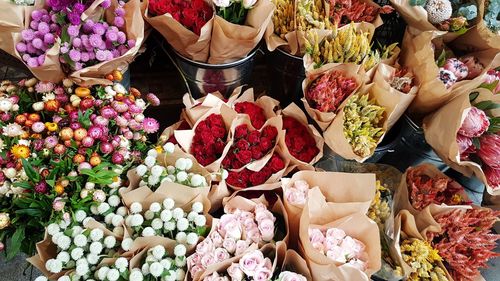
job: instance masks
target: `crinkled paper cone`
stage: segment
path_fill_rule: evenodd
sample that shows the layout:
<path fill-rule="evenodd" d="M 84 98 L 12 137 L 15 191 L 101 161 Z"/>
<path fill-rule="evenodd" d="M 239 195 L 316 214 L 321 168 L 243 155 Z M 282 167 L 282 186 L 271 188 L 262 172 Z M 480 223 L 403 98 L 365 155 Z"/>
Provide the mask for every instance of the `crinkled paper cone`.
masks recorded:
<path fill-rule="evenodd" d="M 358 85 L 358 89 L 362 86 L 364 81 L 362 73 L 359 73 L 360 67 L 359 65 L 351 64 L 327 64 L 320 68 L 307 73 L 306 77 L 302 84 L 302 88 L 304 97 L 302 99 L 306 111 L 309 115 L 318 125 L 322 131 L 326 131 L 326 130 L 334 119 L 336 115 L 335 112 L 322 112 L 309 106 L 307 99 L 305 98 L 308 88 L 312 81 L 313 81 L 320 76 L 330 71 L 338 71 L 342 72 L 344 76 L 352 78 L 356 81 Z M 351 94 L 347 95 L 345 99 L 346 99 L 356 91 L 355 89 Z M 335 110 L 338 111 L 340 106 Z"/>
<path fill-rule="evenodd" d="M 493 195 L 500 195 L 500 189 L 495 190 L 489 185 L 485 175 L 481 167 L 478 163 L 471 161 L 461 161 L 458 144 L 456 138 L 458 132 L 471 107 L 469 96 L 469 91 L 456 97 L 433 114 L 428 116 L 424 121 L 423 126 L 426 140 L 433 148 L 442 160 L 449 166 L 455 170 L 460 172 L 468 177 L 474 175 L 484 183 L 488 192 Z M 480 93 L 475 102 L 490 100 L 500 104 L 500 95 L 493 95 L 489 90 L 480 88 L 472 91 Z M 500 112 L 496 111 L 495 116 L 500 116 Z"/>
<path fill-rule="evenodd" d="M 407 94 L 398 90 L 397 90 L 390 85 L 390 83 L 394 77 L 395 70 L 397 69 L 387 64 L 381 63 L 377 68 L 373 78 L 373 82 L 378 84 L 379 86 L 399 100 L 395 110 L 400 116 L 395 115 L 393 119 L 388 124 L 389 129 L 394 125 L 411 103 L 416 96 L 418 91 L 418 87 L 416 84 L 416 77 L 414 77 L 414 85 Z"/>
<path fill-rule="evenodd" d="M 395 96 L 391 93 L 386 91 L 376 83 L 373 83 L 364 87 L 357 92 L 357 94 L 368 94 L 370 100 L 375 99 L 376 104 L 385 108 L 384 116 L 384 121 L 382 126 L 384 133 L 378 140 L 377 145 L 381 143 L 387 131 L 390 130 L 389 124 L 394 124 L 404 112 L 405 108 L 398 106 L 402 99 L 407 97 L 401 96 Z M 375 151 L 376 147 L 373 148 L 370 154 L 365 157 L 362 157 L 354 153 L 352 146 L 344 135 L 344 113 L 343 109 L 348 99 L 348 97 L 340 107 L 342 108 L 329 127 L 324 133 L 325 142 L 332 150 L 334 152 L 345 159 L 354 160 L 358 162 L 363 162 L 367 159 L 372 156 Z"/>
<path fill-rule="evenodd" d="M 146 7 L 143 14 L 144 19 L 155 29 L 160 32 L 163 36 L 174 49 L 183 56 L 196 61 L 206 62 L 208 58 L 215 12 L 214 10 L 214 15 L 202 28 L 199 36 L 185 27 L 171 16 L 169 13 L 158 16 L 150 17 L 148 13 L 148 6 L 149 2 L 147 0 L 143 3 Z M 206 1 L 211 7 L 212 5 L 210 1 Z"/>
<path fill-rule="evenodd" d="M 286 271 L 288 271 L 300 274 L 305 277 L 306 277 L 306 280 L 312 280 L 312 277 L 309 269 L 306 262 L 295 250 L 289 249 L 286 252 L 284 259 L 282 262 L 281 267 L 281 272 Z"/>
<path fill-rule="evenodd" d="M 224 198 L 230 196 L 232 191 L 230 190 L 229 189 L 225 181 L 222 181 L 217 184 L 212 184 L 210 191 L 208 195 L 208 198 L 211 203 L 211 207 L 210 212 L 216 211 L 222 207 L 222 203 Z"/>
<path fill-rule="evenodd" d="M 188 123 L 187 122 L 187 121 L 181 119 L 181 120 L 173 124 L 165 129 L 162 133 L 159 138 L 158 144 L 162 145 L 166 144 L 170 137 L 174 135 L 174 131 L 178 129 L 182 124 L 184 122 Z"/>
<path fill-rule="evenodd" d="M 341 218 L 356 212 L 360 212 L 366 214 L 375 196 L 376 182 L 375 174 L 359 173 L 322 172 L 308 171 L 301 171 L 294 174 L 290 179 L 286 178 L 282 178 L 282 183 L 284 203 L 287 212 L 290 229 L 290 239 L 291 243 L 298 243 L 298 236 L 300 220 L 304 206 L 292 204 L 288 201 L 285 194 L 287 189 L 291 188 L 297 180 L 304 180 L 309 184 L 310 190 L 308 196 L 314 196 L 314 200 L 324 200 L 326 204 L 325 212 L 331 213 L 330 219 L 336 219 Z M 312 206 L 311 211 L 315 210 L 316 206 Z M 325 205 L 320 206 L 325 208 Z"/>
<path fill-rule="evenodd" d="M 108 61 L 102 62 L 98 64 L 86 67 L 70 74 L 70 78 L 74 80 L 77 84 L 87 86 L 98 84 L 110 85 L 112 82 L 101 77 L 117 69 L 122 70 L 127 68 L 129 64 L 133 61 L 141 46 L 144 39 L 144 21 L 141 14 L 140 4 L 140 0 L 130 0 L 124 5 L 125 13 L 125 24 L 124 31 L 128 40 L 132 39 L 136 41 L 135 47 L 129 49 L 126 53 L 121 56 Z M 118 0 L 111 0 L 111 7 L 105 10 L 105 18 L 108 23 L 113 23 L 114 17 L 114 9 L 118 4 Z M 86 10 L 85 14 L 92 14 L 93 11 Z M 94 4 L 98 2 L 97 0 Z"/>
<path fill-rule="evenodd" d="M 215 16 L 212 32 L 212 39 L 210 43 L 210 55 L 208 61 L 211 64 L 218 64 L 227 63 L 244 58 L 255 48 L 263 37 L 268 25 L 271 21 L 275 5 L 268 0 L 258 0 L 256 4 L 248 11 L 244 25 L 239 25 L 228 22 L 219 16 Z"/>
<path fill-rule="evenodd" d="M 203 97 L 198 99 L 194 99 L 188 92 L 183 97 L 183 103 L 185 107 L 185 111 L 186 121 L 192 126 L 197 123 L 200 118 L 204 116 L 207 112 L 213 108 L 219 108 L 224 102 L 224 97 L 218 92 L 214 92 L 216 93 L 211 93 Z"/>
<path fill-rule="evenodd" d="M 302 161 L 294 157 L 290 152 L 286 144 L 286 130 L 284 137 L 280 139 L 280 145 L 285 156 L 290 159 L 290 165 L 288 169 L 291 171 L 295 169 L 304 170 L 314 170 L 313 165 L 320 160 L 323 156 L 323 152 L 324 140 L 320 132 L 312 125 L 308 123 L 307 117 L 304 113 L 295 103 L 292 103 L 282 111 L 282 115 L 286 117 L 291 117 L 295 119 L 308 129 L 309 134 L 314 138 L 316 146 L 319 150 L 318 154 L 308 163 Z"/>
<path fill-rule="evenodd" d="M 322 211 L 318 206 L 325 206 L 326 202 L 315 198 L 310 198 L 301 217 L 299 234 L 301 254 L 307 261 L 312 274 L 313 280 L 337 280 L 341 281 L 354 280 L 358 281 L 365 280 L 370 280 L 369 276 L 378 271 L 381 266 L 381 254 L 379 230 L 375 222 L 371 221 L 367 216 L 359 212 L 340 219 L 335 220 L 332 213 Z M 368 266 L 367 271 L 363 272 L 347 264 L 343 264 L 337 263 L 313 248 L 310 242 L 308 231 L 310 227 L 313 228 L 325 229 L 334 227 L 344 230 L 346 234 L 362 242 L 368 255 Z M 314 210 L 310 209 L 311 206 L 315 206 Z"/>
<path fill-rule="evenodd" d="M 442 43 L 442 32 L 432 31 L 423 32 L 418 35 L 414 36 L 407 30 L 403 42 L 403 53 L 402 57 L 403 65 L 411 67 L 415 76 L 421 84 L 419 92 L 410 107 L 411 112 L 417 114 L 424 115 L 438 109 L 454 97 L 478 87 L 483 82 L 485 74 L 490 67 L 500 65 L 500 56 L 497 50 L 493 49 L 471 53 L 467 54 L 476 56 L 485 67 L 482 73 L 477 77 L 471 80 L 463 80 L 456 83 L 447 89 L 442 81 L 438 78 L 439 72 L 439 68 L 435 62 L 434 49 L 432 46 L 432 41 L 436 44 Z"/>
<path fill-rule="evenodd" d="M 219 107 L 212 108 L 205 113 L 194 125 L 192 130 L 178 130 L 174 131 L 174 135 L 183 150 L 189 153 L 191 148 L 192 142 L 195 135 L 195 130 L 197 125 L 202 121 L 212 114 L 221 114 L 228 132 L 228 136 L 224 150 L 220 158 L 212 163 L 204 167 L 210 172 L 218 172 L 221 166 L 221 163 L 224 158 L 229 150 L 231 142 L 230 139 L 230 132 L 231 125 L 233 121 L 236 117 L 236 112 L 224 104 Z"/>
<path fill-rule="evenodd" d="M 18 5 L 10 1 L 2 1 L 2 7 L 0 10 L 0 48 L 11 55 L 15 55 L 15 47 L 14 38 L 13 34 L 19 33 L 24 30 L 25 26 L 24 22 L 30 18 L 30 12 L 32 8 L 28 6 Z"/>

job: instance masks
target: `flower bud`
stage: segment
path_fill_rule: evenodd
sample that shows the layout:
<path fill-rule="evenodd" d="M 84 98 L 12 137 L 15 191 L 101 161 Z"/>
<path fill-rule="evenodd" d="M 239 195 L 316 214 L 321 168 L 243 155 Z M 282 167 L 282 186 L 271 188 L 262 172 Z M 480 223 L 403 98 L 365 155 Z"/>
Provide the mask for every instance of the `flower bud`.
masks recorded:
<path fill-rule="evenodd" d="M 459 130 L 460 134 L 467 137 L 477 137 L 481 136 L 485 132 L 486 132 L 490 124 L 485 112 L 475 107 L 471 107 Z"/>

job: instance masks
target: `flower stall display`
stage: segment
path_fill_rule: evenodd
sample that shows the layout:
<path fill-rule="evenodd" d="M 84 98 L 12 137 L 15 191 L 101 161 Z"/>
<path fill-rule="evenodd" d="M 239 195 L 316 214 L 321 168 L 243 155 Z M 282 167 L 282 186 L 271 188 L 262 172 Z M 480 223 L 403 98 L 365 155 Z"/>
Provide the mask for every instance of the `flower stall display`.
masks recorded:
<path fill-rule="evenodd" d="M 500 100 L 497 95 L 492 94 L 488 89 L 480 88 L 458 96 L 439 110 L 425 119 L 424 128 L 426 140 L 435 150 L 438 155 L 451 167 L 467 176 L 474 175 L 484 183 L 488 192 L 495 195 L 499 193 L 498 168 L 500 139 L 498 135 L 498 111 L 495 110 Z"/>

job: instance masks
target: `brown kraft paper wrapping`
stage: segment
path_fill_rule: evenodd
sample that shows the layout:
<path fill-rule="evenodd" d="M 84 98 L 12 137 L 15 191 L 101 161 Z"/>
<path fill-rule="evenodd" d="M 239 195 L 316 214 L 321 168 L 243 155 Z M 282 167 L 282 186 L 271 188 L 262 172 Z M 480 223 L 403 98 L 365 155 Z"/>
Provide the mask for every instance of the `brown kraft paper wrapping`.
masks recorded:
<path fill-rule="evenodd" d="M 265 95 L 255 98 L 255 95 L 253 87 L 248 89 L 243 92 L 241 92 L 243 85 L 234 90 L 230 98 L 228 99 L 227 103 L 233 110 L 236 104 L 242 102 L 249 102 L 254 103 L 260 107 L 263 111 L 266 118 L 267 119 L 277 116 L 278 114 L 279 101 L 276 100 L 270 97 Z"/>
<path fill-rule="evenodd" d="M 158 141 L 158 144 L 162 145 L 166 144 L 170 137 L 171 137 L 174 135 L 174 131 L 178 129 L 182 124 L 184 122 L 188 123 L 187 122 L 187 121 L 181 119 L 181 120 L 173 124 L 165 129 L 161 134 Z"/>
<path fill-rule="evenodd" d="M 0 49 L 12 55 L 16 54 L 15 53 L 15 45 L 14 38 L 13 34 L 21 32 L 25 27 L 25 21 L 30 20 L 30 13 L 33 9 L 29 6 L 17 5 L 10 1 L 3 1 L 2 6 L 0 10 Z"/>
<path fill-rule="evenodd" d="M 218 92 L 214 92 L 216 93 L 211 93 L 205 96 L 198 99 L 194 99 L 188 92 L 183 97 L 183 103 L 185 107 L 184 112 L 186 117 L 186 121 L 192 126 L 202 117 L 206 114 L 206 112 L 210 110 L 215 107 L 220 107 L 224 102 L 224 97 Z M 238 91 L 238 87 L 235 91 Z"/>
<path fill-rule="evenodd" d="M 281 272 L 288 271 L 300 274 L 306 278 L 306 280 L 312 280 L 312 277 L 309 269 L 306 262 L 295 250 L 289 249 L 288 249 L 285 254 L 284 259 L 281 264 Z"/>
<path fill-rule="evenodd" d="M 368 94 L 370 99 L 374 99 L 377 105 L 384 107 L 385 109 L 384 115 L 385 115 L 383 126 L 384 134 L 378 139 L 377 146 L 383 139 L 386 132 L 390 129 L 389 125 L 394 124 L 406 109 L 398 106 L 404 96 L 395 96 L 381 88 L 377 83 L 373 83 L 362 88 L 355 94 Z M 374 154 L 375 149 L 374 147 L 369 156 L 362 157 L 354 153 L 351 145 L 344 134 L 344 115 L 343 108 L 347 102 L 348 98 L 347 98 L 340 107 L 342 108 L 329 127 L 324 133 L 325 143 L 337 154 L 345 159 L 354 160 L 358 162 L 363 162 Z"/>
<path fill-rule="evenodd" d="M 363 84 L 363 75 L 359 72 L 360 66 L 353 64 L 328 64 L 320 68 L 312 71 L 308 73 L 306 78 L 302 84 L 303 96 L 302 101 L 304 105 L 306 111 L 309 115 L 318 125 L 322 131 L 326 131 L 336 116 L 336 112 L 322 112 L 318 110 L 311 107 L 305 97 L 309 86 L 315 79 L 324 74 L 331 71 L 338 71 L 342 72 L 344 76 L 352 78 L 356 81 L 358 85 L 358 90 Z M 351 94 L 347 95 L 346 99 L 356 91 L 355 89 Z M 340 107 L 335 110 L 339 111 Z"/>
<path fill-rule="evenodd" d="M 288 106 L 281 112 L 284 117 L 290 117 L 295 119 L 308 129 L 310 135 L 314 138 L 316 146 L 319 150 L 318 154 L 308 163 L 302 161 L 296 158 L 290 153 L 285 141 L 286 135 L 286 131 L 284 137 L 280 139 L 280 145 L 285 156 L 290 159 L 290 165 L 288 169 L 291 171 L 295 169 L 304 170 L 314 170 L 313 165 L 321 159 L 323 155 L 324 140 L 320 132 L 312 125 L 308 123 L 307 117 L 304 113 L 295 103 L 292 103 Z"/>
<path fill-rule="evenodd" d="M 148 13 L 148 6 L 149 2 L 147 0 L 143 3 L 145 7 L 143 15 L 144 19 L 155 29 L 160 32 L 163 36 L 173 48 L 176 51 L 185 57 L 197 61 L 206 62 L 208 58 L 209 54 L 210 43 L 212 35 L 212 29 L 214 20 L 213 16 L 202 28 L 199 36 L 185 27 L 177 21 L 169 14 L 150 17 Z M 206 1 L 211 7 L 212 5 L 211 1 Z"/>
<path fill-rule="evenodd" d="M 500 189 L 495 190 L 489 185 L 482 169 L 480 165 L 472 161 L 464 161 L 460 160 L 460 153 L 456 138 L 458 131 L 467 115 L 469 110 L 472 106 L 469 97 L 469 92 L 478 92 L 479 96 L 477 97 L 476 102 L 490 100 L 500 104 L 500 95 L 493 95 L 489 90 L 480 88 L 478 89 L 464 93 L 456 97 L 433 114 L 424 119 L 423 126 L 426 140 L 433 148 L 443 161 L 453 169 L 469 177 L 474 175 L 484 183 L 489 194 L 494 195 L 500 195 Z M 500 116 L 500 112 L 496 111 L 494 116 Z"/>
<path fill-rule="evenodd" d="M 258 0 L 255 6 L 248 11 L 244 25 L 236 25 L 225 20 L 219 16 L 215 16 L 212 32 L 212 39 L 210 43 L 210 55 L 208 61 L 211 64 L 218 64 L 227 63 L 244 58 L 255 48 L 263 37 L 268 25 L 271 21 L 275 5 L 268 0 Z"/>
<path fill-rule="evenodd" d="M 308 263 L 312 276 L 313 280 L 326 280 L 353 281 L 370 280 L 369 276 L 378 271 L 381 266 L 381 251 L 379 239 L 379 230 L 376 224 L 363 214 L 359 212 L 340 219 L 335 220 L 332 216 L 332 212 L 325 212 L 318 206 L 324 206 L 327 202 L 310 198 L 308 203 L 305 208 L 301 218 L 299 235 L 300 239 L 300 243 L 299 247 L 302 255 Z M 366 251 L 368 255 L 368 267 L 365 273 L 347 264 L 343 264 L 337 263 L 313 248 L 309 240 L 308 229 L 313 228 L 325 229 L 334 227 L 339 228 L 345 231 L 346 234 L 362 242 L 366 247 Z M 315 206 L 314 210 L 310 209 L 311 206 Z"/>

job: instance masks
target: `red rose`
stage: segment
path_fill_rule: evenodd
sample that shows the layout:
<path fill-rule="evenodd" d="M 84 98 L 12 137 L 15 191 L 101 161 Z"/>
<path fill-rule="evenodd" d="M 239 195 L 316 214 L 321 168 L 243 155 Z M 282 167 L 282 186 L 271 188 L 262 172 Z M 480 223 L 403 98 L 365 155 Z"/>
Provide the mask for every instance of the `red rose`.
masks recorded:
<path fill-rule="evenodd" d="M 215 139 L 214 138 L 210 131 L 204 131 L 200 134 L 203 142 L 208 145 L 213 144 Z"/>
<path fill-rule="evenodd" d="M 254 128 L 259 129 L 263 126 L 266 120 L 263 109 L 259 106 L 256 104 L 252 102 L 242 102 L 235 104 L 235 111 L 239 113 L 246 114 L 248 115 Z"/>
<path fill-rule="evenodd" d="M 244 138 L 248 135 L 248 128 L 246 124 L 244 124 L 237 126 L 235 129 L 235 136 L 233 136 L 237 139 Z"/>
<path fill-rule="evenodd" d="M 215 138 L 225 138 L 226 134 L 227 133 L 225 128 L 221 127 L 213 127 L 211 130 L 212 133 Z"/>
<path fill-rule="evenodd" d="M 267 179 L 266 175 L 263 175 L 265 174 L 260 172 L 256 172 L 252 174 L 249 179 L 252 186 L 255 186 L 260 185 L 265 183 Z"/>
<path fill-rule="evenodd" d="M 248 136 L 248 141 L 253 145 L 257 145 L 259 142 L 260 137 L 260 133 L 259 132 L 255 130 L 256 131 L 252 131 Z"/>
<path fill-rule="evenodd" d="M 216 153 L 218 154 L 222 154 L 226 145 L 227 144 L 223 141 L 219 139 L 219 140 L 215 142 L 215 144 L 214 148 Z"/>
<path fill-rule="evenodd" d="M 240 150 L 247 150 L 250 146 L 249 142 L 244 139 L 240 139 L 236 144 L 236 147 Z"/>
<path fill-rule="evenodd" d="M 211 114 L 208 118 L 209 121 L 211 125 L 211 127 L 225 127 L 224 121 L 221 115 L 219 114 Z"/>
<path fill-rule="evenodd" d="M 260 140 L 260 144 L 259 144 L 263 152 L 264 151 L 269 151 L 272 147 L 272 142 L 269 138 L 263 137 Z"/>
<path fill-rule="evenodd" d="M 230 166 L 232 162 L 233 160 L 234 162 L 234 156 L 235 155 L 227 153 L 229 154 L 225 156 L 223 160 L 221 164 L 222 164 L 222 166 L 226 167 L 230 167 Z"/>
<path fill-rule="evenodd" d="M 248 164 L 252 159 L 252 152 L 247 150 L 240 150 L 237 154 L 236 152 L 236 157 L 240 162 L 244 164 Z"/>
<path fill-rule="evenodd" d="M 263 128 L 262 131 L 261 135 L 265 137 L 267 137 L 271 139 L 275 139 L 278 133 L 277 128 L 273 126 L 267 126 Z"/>
<path fill-rule="evenodd" d="M 279 157 L 277 155 L 273 155 L 273 156 L 270 161 L 270 167 L 274 174 L 275 173 L 279 171 L 280 171 L 285 168 L 285 164 L 283 160 Z"/>
<path fill-rule="evenodd" d="M 230 169 L 238 169 L 242 168 L 245 164 L 244 164 L 241 162 L 236 158 L 234 158 L 229 165 L 230 166 L 226 166 Z"/>
<path fill-rule="evenodd" d="M 201 122 L 197 125 L 195 129 L 195 133 L 199 133 L 204 131 L 208 131 L 209 129 L 208 124 L 207 126 L 207 122 L 203 121 Z"/>
<path fill-rule="evenodd" d="M 251 146 L 252 158 L 258 160 L 256 159 L 260 159 L 264 156 L 259 146 L 253 146 L 252 148 Z"/>

